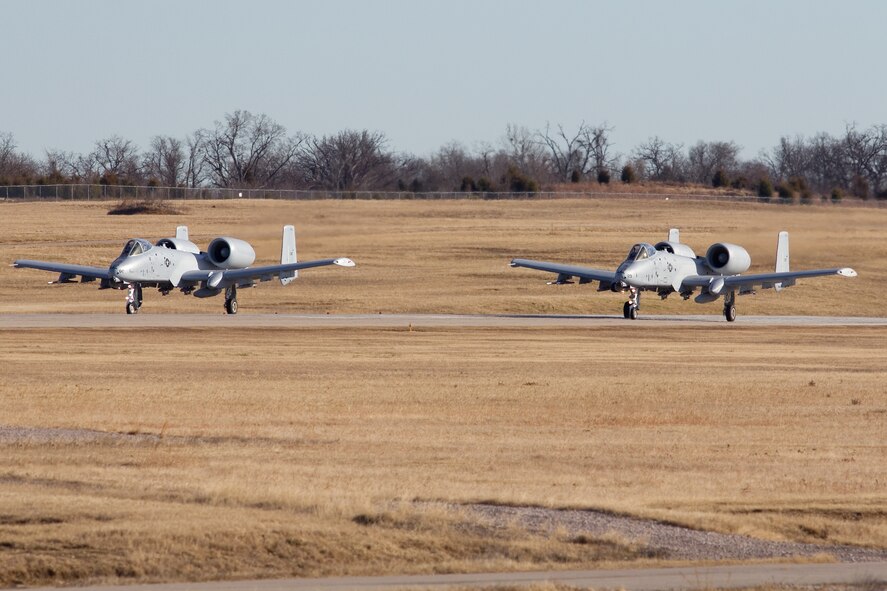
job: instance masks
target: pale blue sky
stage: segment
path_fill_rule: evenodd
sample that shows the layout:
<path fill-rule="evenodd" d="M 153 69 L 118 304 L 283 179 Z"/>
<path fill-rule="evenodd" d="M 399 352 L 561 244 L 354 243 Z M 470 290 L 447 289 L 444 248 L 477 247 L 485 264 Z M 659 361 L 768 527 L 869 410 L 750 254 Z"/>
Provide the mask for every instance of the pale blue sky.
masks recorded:
<path fill-rule="evenodd" d="M 743 146 L 746 158 L 774 145 L 782 134 L 839 133 L 849 121 L 864 126 L 887 123 L 887 76 L 885 72 L 887 1 L 577 1 L 421 0 L 300 2 L 276 0 L 226 1 L 96 1 L 0 0 L 3 50 L 0 130 L 13 132 L 21 149 L 41 158 L 45 148 L 87 152 L 95 140 L 118 133 L 145 148 L 154 134 L 183 136 L 238 108 L 268 115 L 294 132 L 329 133 L 348 128 L 384 131 L 392 148 L 424 156 L 454 139 L 472 148 L 478 141 L 498 142 L 509 122 L 540 129 L 548 121 L 573 129 L 582 121 L 612 124 L 617 151 L 626 152 L 652 135 L 689 145 L 699 140 L 733 140 Z"/>

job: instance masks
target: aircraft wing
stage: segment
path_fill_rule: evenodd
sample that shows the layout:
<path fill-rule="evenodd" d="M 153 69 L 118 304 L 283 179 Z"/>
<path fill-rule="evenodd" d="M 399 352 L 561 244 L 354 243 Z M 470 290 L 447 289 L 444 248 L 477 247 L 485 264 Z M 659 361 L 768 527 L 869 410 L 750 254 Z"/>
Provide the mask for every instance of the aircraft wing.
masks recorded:
<path fill-rule="evenodd" d="M 615 272 L 585 267 L 522 259 L 513 259 L 510 264 L 513 267 L 523 267 L 537 270 L 546 271 L 558 274 L 557 282 L 562 283 L 567 281 L 572 277 L 578 277 L 581 283 L 586 283 L 593 280 L 611 284 L 616 281 Z"/>
<path fill-rule="evenodd" d="M 226 270 L 202 270 L 188 271 L 182 275 L 181 281 L 187 283 L 196 283 L 218 277 L 213 283 L 220 285 L 252 281 L 268 281 L 285 273 L 298 270 L 329 265 L 336 265 L 346 267 L 354 267 L 355 263 L 350 259 L 346 258 L 336 258 L 294 263 Z"/>
<path fill-rule="evenodd" d="M 97 279 L 101 279 L 107 282 L 113 280 L 108 268 L 96 267 L 30 260 L 17 260 L 13 262 L 13 267 L 20 268 L 30 268 L 59 273 L 59 279 L 55 283 L 70 283 L 75 277 L 80 276 L 82 282 L 89 282 Z"/>
<path fill-rule="evenodd" d="M 739 289 L 741 291 L 750 291 L 759 287 L 763 289 L 775 288 L 779 289 L 795 285 L 795 279 L 822 276 L 837 275 L 845 277 L 857 277 L 856 271 L 848 267 L 843 268 L 821 269 L 728 276 L 706 275 L 687 277 L 682 282 L 682 287 L 709 287 L 711 291 L 717 295 L 727 288 Z"/>

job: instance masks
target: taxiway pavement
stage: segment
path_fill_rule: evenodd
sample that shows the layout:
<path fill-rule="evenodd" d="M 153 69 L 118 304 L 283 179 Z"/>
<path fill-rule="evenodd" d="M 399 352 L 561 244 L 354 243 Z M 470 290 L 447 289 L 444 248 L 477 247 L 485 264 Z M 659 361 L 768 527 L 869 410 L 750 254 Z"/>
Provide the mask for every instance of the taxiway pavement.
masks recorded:
<path fill-rule="evenodd" d="M 720 315 L 700 315 L 682 316 L 660 315 L 643 316 L 637 320 L 630 321 L 618 316 L 588 315 L 471 315 L 449 314 L 248 314 L 229 315 L 223 314 L 182 314 L 140 313 L 136 315 L 116 314 L 82 314 L 61 313 L 57 314 L 0 314 L 0 330 L 16 329 L 83 328 L 291 328 L 492 328 L 585 328 L 640 326 L 700 327 L 789 326 L 887 326 L 887 318 L 877 317 L 781 316 L 740 316 L 735 323 L 729 323 Z"/>
<path fill-rule="evenodd" d="M 881 589 L 887 582 L 887 562 L 868 563 L 790 564 L 766 564 L 636 569 L 458 574 L 256 580 L 91 587 L 79 587 L 77 591 L 305 591 L 309 590 L 352 591 L 459 587 L 464 588 L 479 588 L 497 585 L 518 586 L 538 585 L 548 583 L 567 585 L 571 587 L 636 591 L 723 589 L 785 584 L 794 586 L 836 584 L 875 585 L 864 588 Z M 51 591 L 57 588 L 31 589 L 31 591 Z"/>

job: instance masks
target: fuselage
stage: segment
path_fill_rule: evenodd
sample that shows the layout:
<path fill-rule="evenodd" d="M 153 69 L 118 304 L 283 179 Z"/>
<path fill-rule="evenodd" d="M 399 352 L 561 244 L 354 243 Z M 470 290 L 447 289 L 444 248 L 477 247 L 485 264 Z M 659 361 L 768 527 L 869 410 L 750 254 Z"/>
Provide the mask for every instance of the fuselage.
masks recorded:
<path fill-rule="evenodd" d="M 651 244 L 640 243 L 633 246 L 626 260 L 620 264 L 616 271 L 616 279 L 627 286 L 638 289 L 654 289 L 658 290 L 670 288 L 677 291 L 683 279 L 687 277 L 703 274 L 708 271 L 703 260 L 696 257 L 685 256 L 662 250 L 655 249 Z"/>
<path fill-rule="evenodd" d="M 123 251 L 111 264 L 109 270 L 112 276 L 119 281 L 127 283 L 138 283 L 148 285 L 167 285 L 172 288 L 178 287 L 183 273 L 195 270 L 219 270 L 220 268 L 211 262 L 205 253 L 195 253 L 172 249 L 159 245 L 153 245 L 144 239 L 133 239 L 128 242 Z"/>

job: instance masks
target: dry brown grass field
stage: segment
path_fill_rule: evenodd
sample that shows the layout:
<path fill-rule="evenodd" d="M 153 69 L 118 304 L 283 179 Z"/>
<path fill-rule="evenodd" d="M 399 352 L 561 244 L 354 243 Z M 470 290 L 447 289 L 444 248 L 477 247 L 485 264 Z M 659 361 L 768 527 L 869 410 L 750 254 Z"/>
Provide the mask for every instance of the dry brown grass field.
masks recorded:
<path fill-rule="evenodd" d="M 216 235 L 235 235 L 254 244 L 260 263 L 272 264 L 279 255 L 280 229 L 285 222 L 297 225 L 300 259 L 349 256 L 359 264 L 355 269 L 330 268 L 305 271 L 299 281 L 285 290 L 273 282 L 240 294 L 241 312 L 440 312 L 620 314 L 623 295 L 597 292 L 591 285 L 546 286 L 550 274 L 507 267 L 514 256 L 615 268 L 634 242 L 664 240 L 669 227 L 680 227 L 683 240 L 702 253 L 714 241 L 729 241 L 747 246 L 755 272 L 773 268 L 777 231 L 790 230 L 792 262 L 795 269 L 852 265 L 861 275 L 856 279 L 816 278 L 778 294 L 770 290 L 737 299 L 740 318 L 744 314 L 884 315 L 885 298 L 880 288 L 887 280 L 887 210 L 815 206 L 794 206 L 607 199 L 537 201 L 312 201 L 308 202 L 244 201 L 184 202 L 182 216 L 107 216 L 111 203 L 0 204 L 0 262 L 22 258 L 67 261 L 106 266 L 130 236 L 154 239 L 173 234 L 176 224 L 188 224 L 194 239 L 202 248 Z M 42 271 L 12 269 L 0 264 L 0 312 L 117 312 L 123 309 L 123 293 L 115 290 L 97 291 L 94 286 L 46 285 L 54 277 Z M 222 312 L 222 298 L 199 300 L 174 293 L 164 298 L 146 289 L 143 313 Z M 700 305 L 673 297 L 663 302 L 645 293 L 641 313 L 721 314 L 720 304 Z"/>
<path fill-rule="evenodd" d="M 0 440 L 0 585 L 541 568 L 662 562 L 660 558 L 618 537 L 594 539 L 487 527 L 459 512 L 413 505 L 412 500 L 472 501 L 598 508 L 764 538 L 887 547 L 887 331 L 880 327 L 744 327 L 736 324 L 585 329 L 276 329 L 0 330 L 0 424 L 27 430 Z M 243 312 L 619 312 L 620 297 L 573 286 L 544 286 L 545 276 L 507 268 L 511 255 L 615 265 L 634 240 L 655 240 L 674 224 L 698 251 L 717 238 L 748 244 L 757 269 L 770 267 L 777 230 L 790 229 L 795 266 L 852 264 L 860 273 L 858 280 L 824 279 L 740 300 L 743 313 L 882 314 L 886 211 L 819 207 L 727 206 L 713 204 L 586 202 L 239 202 L 187 203 L 185 216 L 107 217 L 108 204 L 0 205 L 0 256 L 107 264 L 129 235 L 161 237 L 186 222 L 199 242 L 230 233 L 253 242 L 263 262 L 272 262 L 283 221 L 298 225 L 300 258 L 351 255 L 358 268 L 307 271 L 293 287 L 270 286 L 241 292 Z M 48 273 L 1 268 L 0 312 L 123 311 L 122 293 L 78 285 L 45 286 Z M 146 294 L 144 313 L 221 312 L 221 301 Z M 647 298 L 644 312 L 719 313 L 719 308 Z"/>

